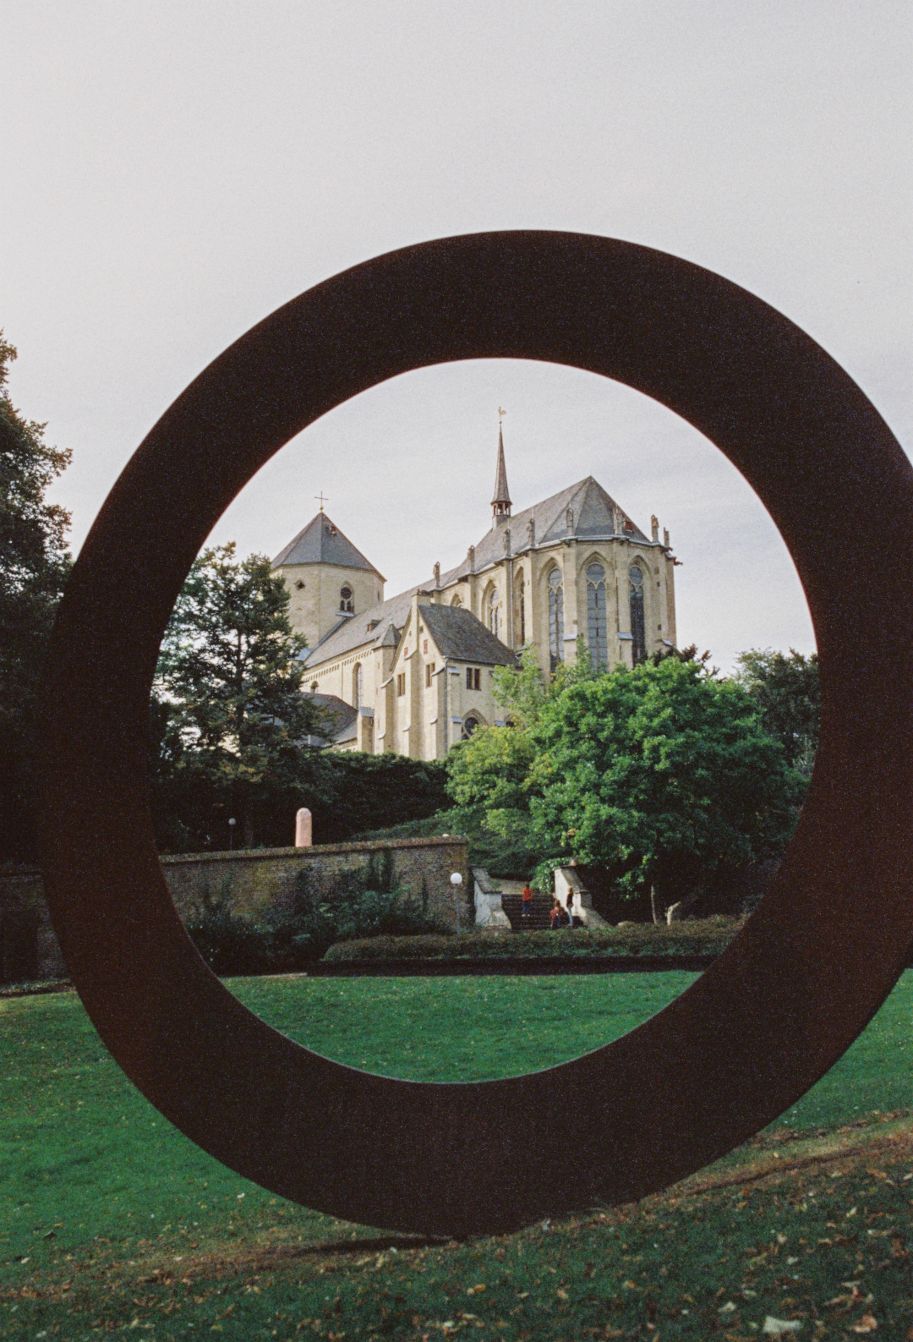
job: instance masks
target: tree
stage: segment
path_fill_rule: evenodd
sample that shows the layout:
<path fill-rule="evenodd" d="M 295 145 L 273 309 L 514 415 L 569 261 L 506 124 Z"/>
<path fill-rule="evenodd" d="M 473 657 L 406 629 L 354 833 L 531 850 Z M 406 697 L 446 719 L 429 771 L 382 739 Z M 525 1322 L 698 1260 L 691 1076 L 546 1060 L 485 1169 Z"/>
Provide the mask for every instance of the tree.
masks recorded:
<path fill-rule="evenodd" d="M 66 538 L 70 515 L 60 506 L 46 502 L 45 492 L 70 461 L 70 452 L 46 445 L 43 424 L 24 419 L 12 403 L 7 388 L 8 371 L 17 351 L 0 334 L 0 757 L 4 762 L 0 784 L 0 855 L 22 858 L 35 856 L 31 817 L 33 749 L 36 699 L 46 641 L 69 568 Z"/>
<path fill-rule="evenodd" d="M 529 801 L 527 784 L 535 759 L 535 752 L 531 730 L 518 726 L 481 727 L 466 741 L 454 747 L 447 758 L 448 790 L 452 799 L 461 810 L 476 816 L 482 825 L 503 838 L 529 828 Z"/>
<path fill-rule="evenodd" d="M 790 833 L 799 778 L 786 762 L 782 747 L 763 728 L 756 705 L 740 685 L 717 678 L 700 659 L 672 657 L 609 673 L 586 673 L 546 690 L 528 727 L 481 728 L 451 757 L 449 791 L 457 804 L 483 815 L 486 828 L 523 844 L 541 859 L 571 858 L 610 869 L 619 887 L 632 896 L 656 885 L 667 904 L 700 890 L 714 870 L 725 864 L 746 862 L 779 851 Z"/>
<path fill-rule="evenodd" d="M 747 690 L 759 707 L 765 727 L 782 744 L 788 761 L 806 777 L 810 777 L 818 742 L 820 711 L 820 685 L 817 653 L 806 656 L 790 648 L 789 655 L 768 650 L 748 650 L 739 656 L 736 679 Z"/>
<path fill-rule="evenodd" d="M 555 851 L 572 853 L 581 861 L 609 866 L 631 894 L 655 884 L 668 904 L 696 890 L 716 867 L 755 860 L 781 850 L 792 828 L 797 781 L 779 744 L 764 730 L 756 707 L 743 687 L 708 673 L 700 662 L 669 658 L 571 685 L 547 706 L 534 733 L 536 760 L 529 780 L 532 827 Z"/>
<path fill-rule="evenodd" d="M 592 678 L 600 673 L 592 664 L 584 638 L 578 637 L 576 645 L 576 657 L 574 663 L 561 662 L 553 674 L 547 679 L 541 670 L 535 648 L 527 647 L 520 652 L 518 666 L 498 666 L 493 669 L 495 697 L 505 710 L 511 726 L 529 729 L 538 721 L 546 704 L 562 692 L 568 685 Z"/>
<path fill-rule="evenodd" d="M 273 576 L 268 558 L 256 554 L 238 561 L 234 543 L 205 550 L 193 565 L 165 632 L 157 670 L 154 712 L 159 724 L 158 772 L 166 791 L 196 793 L 204 799 L 204 808 L 220 810 L 238 821 L 245 845 L 253 842 L 254 803 L 272 790 L 294 787 L 308 736 L 319 730 L 319 713 L 301 692 L 303 640 L 292 632 L 288 617 L 288 593 L 280 577 Z"/>

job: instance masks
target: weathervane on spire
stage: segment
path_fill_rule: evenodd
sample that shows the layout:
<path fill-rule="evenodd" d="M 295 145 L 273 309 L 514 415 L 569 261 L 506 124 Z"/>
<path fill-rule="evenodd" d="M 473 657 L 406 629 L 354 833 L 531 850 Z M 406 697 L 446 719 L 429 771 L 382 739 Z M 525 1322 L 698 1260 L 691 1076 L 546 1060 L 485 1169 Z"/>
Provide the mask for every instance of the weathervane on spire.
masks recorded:
<path fill-rule="evenodd" d="M 503 419 L 507 413 L 505 409 L 501 407 L 498 408 L 499 424 Z"/>
<path fill-rule="evenodd" d="M 322 490 L 318 496 L 314 496 L 319 502 L 319 510 L 322 514 L 325 510 L 323 505 L 330 500 L 328 497 L 323 495 Z"/>

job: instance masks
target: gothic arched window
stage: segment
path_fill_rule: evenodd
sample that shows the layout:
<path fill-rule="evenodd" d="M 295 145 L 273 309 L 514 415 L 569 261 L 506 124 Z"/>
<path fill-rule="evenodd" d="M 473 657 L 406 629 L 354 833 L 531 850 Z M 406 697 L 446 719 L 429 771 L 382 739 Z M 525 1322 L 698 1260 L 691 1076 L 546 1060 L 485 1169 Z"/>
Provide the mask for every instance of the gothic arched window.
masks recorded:
<path fill-rule="evenodd" d="M 555 669 L 560 661 L 564 660 L 564 610 L 562 577 L 559 569 L 553 567 L 548 578 L 549 643 L 550 660 L 551 670 Z"/>
<path fill-rule="evenodd" d="M 500 633 L 500 599 L 496 587 L 491 592 L 488 598 L 487 607 L 487 621 L 489 629 L 495 637 L 499 637 Z"/>
<path fill-rule="evenodd" d="M 471 715 L 464 718 L 461 729 L 461 740 L 468 740 L 480 725 L 479 719 Z"/>
<path fill-rule="evenodd" d="M 356 663 L 353 669 L 352 676 L 352 704 L 356 709 L 360 707 L 361 701 L 362 673 L 362 668 L 361 663 Z"/>
<path fill-rule="evenodd" d="M 345 613 L 354 613 L 354 594 L 352 588 L 346 584 L 340 590 L 340 600 L 339 611 Z"/>
<path fill-rule="evenodd" d="M 587 566 L 585 575 L 586 579 L 588 647 L 592 663 L 596 667 L 605 667 L 608 661 L 607 640 L 605 570 L 601 564 L 594 562 Z"/>
<path fill-rule="evenodd" d="M 526 644 L 525 593 L 525 580 L 522 571 L 517 576 L 515 587 L 515 632 L 517 636 L 515 642 L 521 647 Z"/>
<path fill-rule="evenodd" d="M 644 575 L 642 569 L 635 563 L 629 567 L 629 599 L 631 632 L 633 641 L 632 652 L 633 663 L 636 665 L 646 658 L 646 645 L 644 591 Z"/>

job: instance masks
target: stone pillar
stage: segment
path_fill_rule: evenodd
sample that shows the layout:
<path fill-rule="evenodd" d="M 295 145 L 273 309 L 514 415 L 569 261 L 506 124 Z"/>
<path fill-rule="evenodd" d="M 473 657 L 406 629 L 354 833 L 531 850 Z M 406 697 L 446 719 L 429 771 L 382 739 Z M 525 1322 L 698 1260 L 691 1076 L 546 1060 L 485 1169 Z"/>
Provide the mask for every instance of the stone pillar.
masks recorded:
<path fill-rule="evenodd" d="M 311 847 L 313 842 L 312 833 L 312 812 L 307 808 L 300 808 L 296 814 L 295 839 L 295 848 Z"/>
<path fill-rule="evenodd" d="M 374 709 L 362 706 L 358 711 L 358 717 L 356 721 L 356 749 L 362 752 L 370 754 L 374 754 Z"/>

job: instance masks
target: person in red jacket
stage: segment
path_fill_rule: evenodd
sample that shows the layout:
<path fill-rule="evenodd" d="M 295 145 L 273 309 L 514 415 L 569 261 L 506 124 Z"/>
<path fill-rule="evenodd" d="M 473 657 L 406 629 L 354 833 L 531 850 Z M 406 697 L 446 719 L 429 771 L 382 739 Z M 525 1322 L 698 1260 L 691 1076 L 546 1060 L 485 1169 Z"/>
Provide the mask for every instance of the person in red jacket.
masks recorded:
<path fill-rule="evenodd" d="M 533 892 L 528 882 L 524 886 L 521 895 L 521 915 L 523 920 L 527 920 L 531 916 L 533 897 Z"/>

